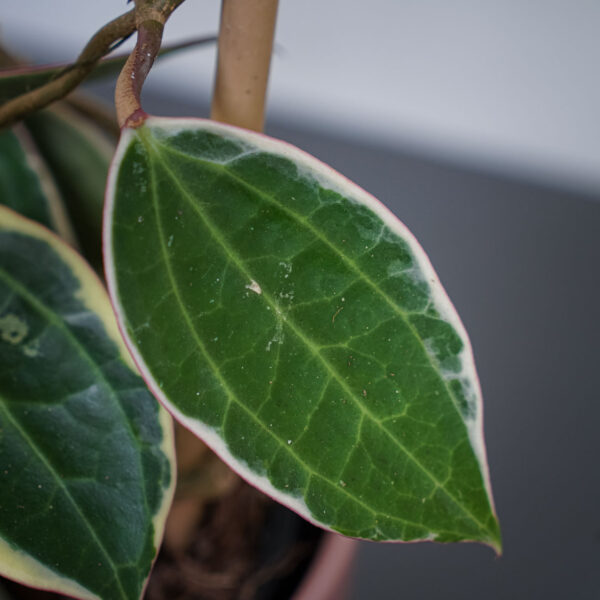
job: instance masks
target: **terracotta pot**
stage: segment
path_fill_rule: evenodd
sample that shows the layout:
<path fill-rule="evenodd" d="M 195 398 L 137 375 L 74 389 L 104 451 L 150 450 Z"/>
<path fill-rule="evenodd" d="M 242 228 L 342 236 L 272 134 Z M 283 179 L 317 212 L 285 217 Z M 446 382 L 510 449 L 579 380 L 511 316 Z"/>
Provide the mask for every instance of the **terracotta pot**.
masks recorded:
<path fill-rule="evenodd" d="M 351 570 L 358 546 L 358 541 L 327 532 L 323 537 L 322 541 L 305 576 L 291 600 L 342 600 L 347 597 L 351 578 Z"/>

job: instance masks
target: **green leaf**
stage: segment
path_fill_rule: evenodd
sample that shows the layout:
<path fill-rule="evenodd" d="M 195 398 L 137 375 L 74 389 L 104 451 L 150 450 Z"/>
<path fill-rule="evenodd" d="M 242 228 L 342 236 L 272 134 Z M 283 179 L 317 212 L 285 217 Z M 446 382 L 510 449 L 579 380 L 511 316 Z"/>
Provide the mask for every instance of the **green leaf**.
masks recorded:
<path fill-rule="evenodd" d="M 0 484 L 0 574 L 26 584 L 82 598 L 139 599 L 159 543 L 173 491 L 171 419 L 149 393 L 123 348 L 106 293 L 92 271 L 74 251 L 45 229 L 4 207 L 0 208 Z"/>
<path fill-rule="evenodd" d="M 83 255 L 97 270 L 101 270 L 102 263 L 101 248 L 101 233 L 105 186 L 110 161 L 114 148 L 95 125 L 68 108 L 64 107 L 37 112 L 26 119 L 26 125 L 52 173 L 62 196 Z"/>
<path fill-rule="evenodd" d="M 71 67 L 72 63 L 61 63 L 61 64 L 37 66 L 19 67 L 0 70 L 0 104 L 10 100 L 44 85 L 56 78 Z M 86 79 L 88 81 L 117 76 L 123 67 L 130 53 L 124 53 L 111 58 L 103 59 Z M 160 48 L 159 57 L 164 57 L 182 50 L 211 43 L 217 40 L 215 36 L 208 36 L 174 44 Z"/>
<path fill-rule="evenodd" d="M 60 195 L 51 176 L 36 147 L 21 126 L 14 129 L 0 132 L 0 203 L 11 208 L 26 217 L 36 221 L 55 231 L 66 239 L 72 241 L 72 233 Z"/>
<path fill-rule="evenodd" d="M 196 433 L 244 478 L 315 523 L 350 536 L 378 540 L 478 540 L 500 549 L 500 535 L 491 497 L 482 433 L 480 392 L 468 337 L 421 247 L 403 225 L 374 198 L 314 158 L 280 141 L 208 121 L 150 118 L 138 130 L 124 130 L 109 179 L 105 223 L 105 258 L 110 294 L 130 351 L 153 392 L 183 424 Z"/>

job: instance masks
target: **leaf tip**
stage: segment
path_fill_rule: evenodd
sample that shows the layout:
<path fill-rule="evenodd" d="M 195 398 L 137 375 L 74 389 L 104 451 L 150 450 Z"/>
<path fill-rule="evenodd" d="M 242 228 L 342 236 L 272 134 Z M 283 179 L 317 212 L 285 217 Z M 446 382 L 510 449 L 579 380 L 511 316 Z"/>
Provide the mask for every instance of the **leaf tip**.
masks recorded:
<path fill-rule="evenodd" d="M 502 535 L 501 534 L 499 523 L 496 517 L 494 515 L 493 521 L 489 529 L 489 535 L 487 539 L 482 541 L 487 545 L 495 551 L 497 559 L 501 557 L 503 553 Z"/>

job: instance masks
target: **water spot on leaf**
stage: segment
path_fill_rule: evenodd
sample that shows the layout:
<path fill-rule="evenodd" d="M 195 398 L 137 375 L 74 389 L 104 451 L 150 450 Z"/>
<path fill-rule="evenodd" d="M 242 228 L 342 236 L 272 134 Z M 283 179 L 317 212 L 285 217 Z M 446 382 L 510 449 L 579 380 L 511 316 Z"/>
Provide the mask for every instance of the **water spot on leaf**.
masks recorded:
<path fill-rule="evenodd" d="M 26 323 L 16 315 L 12 314 L 8 314 L 0 318 L 0 335 L 1 339 L 13 345 L 18 345 L 26 336 L 29 329 Z"/>
<path fill-rule="evenodd" d="M 266 351 L 270 351 L 272 344 L 276 343 L 277 344 L 283 344 L 284 340 L 283 327 L 283 319 L 280 312 L 277 310 L 277 320 L 274 334 L 267 344 Z"/>
<path fill-rule="evenodd" d="M 279 262 L 279 266 L 282 267 L 285 273 L 283 278 L 288 278 L 292 271 L 293 267 L 292 263 L 288 263 L 281 261 L 283 262 Z"/>
<path fill-rule="evenodd" d="M 23 353 L 29 358 L 33 358 L 37 357 L 40 353 L 39 346 L 39 340 L 37 339 L 23 346 Z"/>

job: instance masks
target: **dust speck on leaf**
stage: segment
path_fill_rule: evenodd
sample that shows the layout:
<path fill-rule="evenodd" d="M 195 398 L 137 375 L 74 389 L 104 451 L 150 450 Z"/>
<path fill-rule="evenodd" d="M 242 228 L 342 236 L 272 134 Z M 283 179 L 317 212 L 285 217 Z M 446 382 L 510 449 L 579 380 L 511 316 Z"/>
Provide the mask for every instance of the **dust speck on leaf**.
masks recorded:
<path fill-rule="evenodd" d="M 254 292 L 259 295 L 262 294 L 262 290 L 260 286 L 255 280 L 251 280 L 251 283 L 246 285 L 245 288 L 250 290 Z"/>
<path fill-rule="evenodd" d="M 332 324 L 334 323 L 336 318 L 343 309 L 345 307 L 341 306 L 343 307 L 339 307 L 333 315 L 332 318 Z"/>

